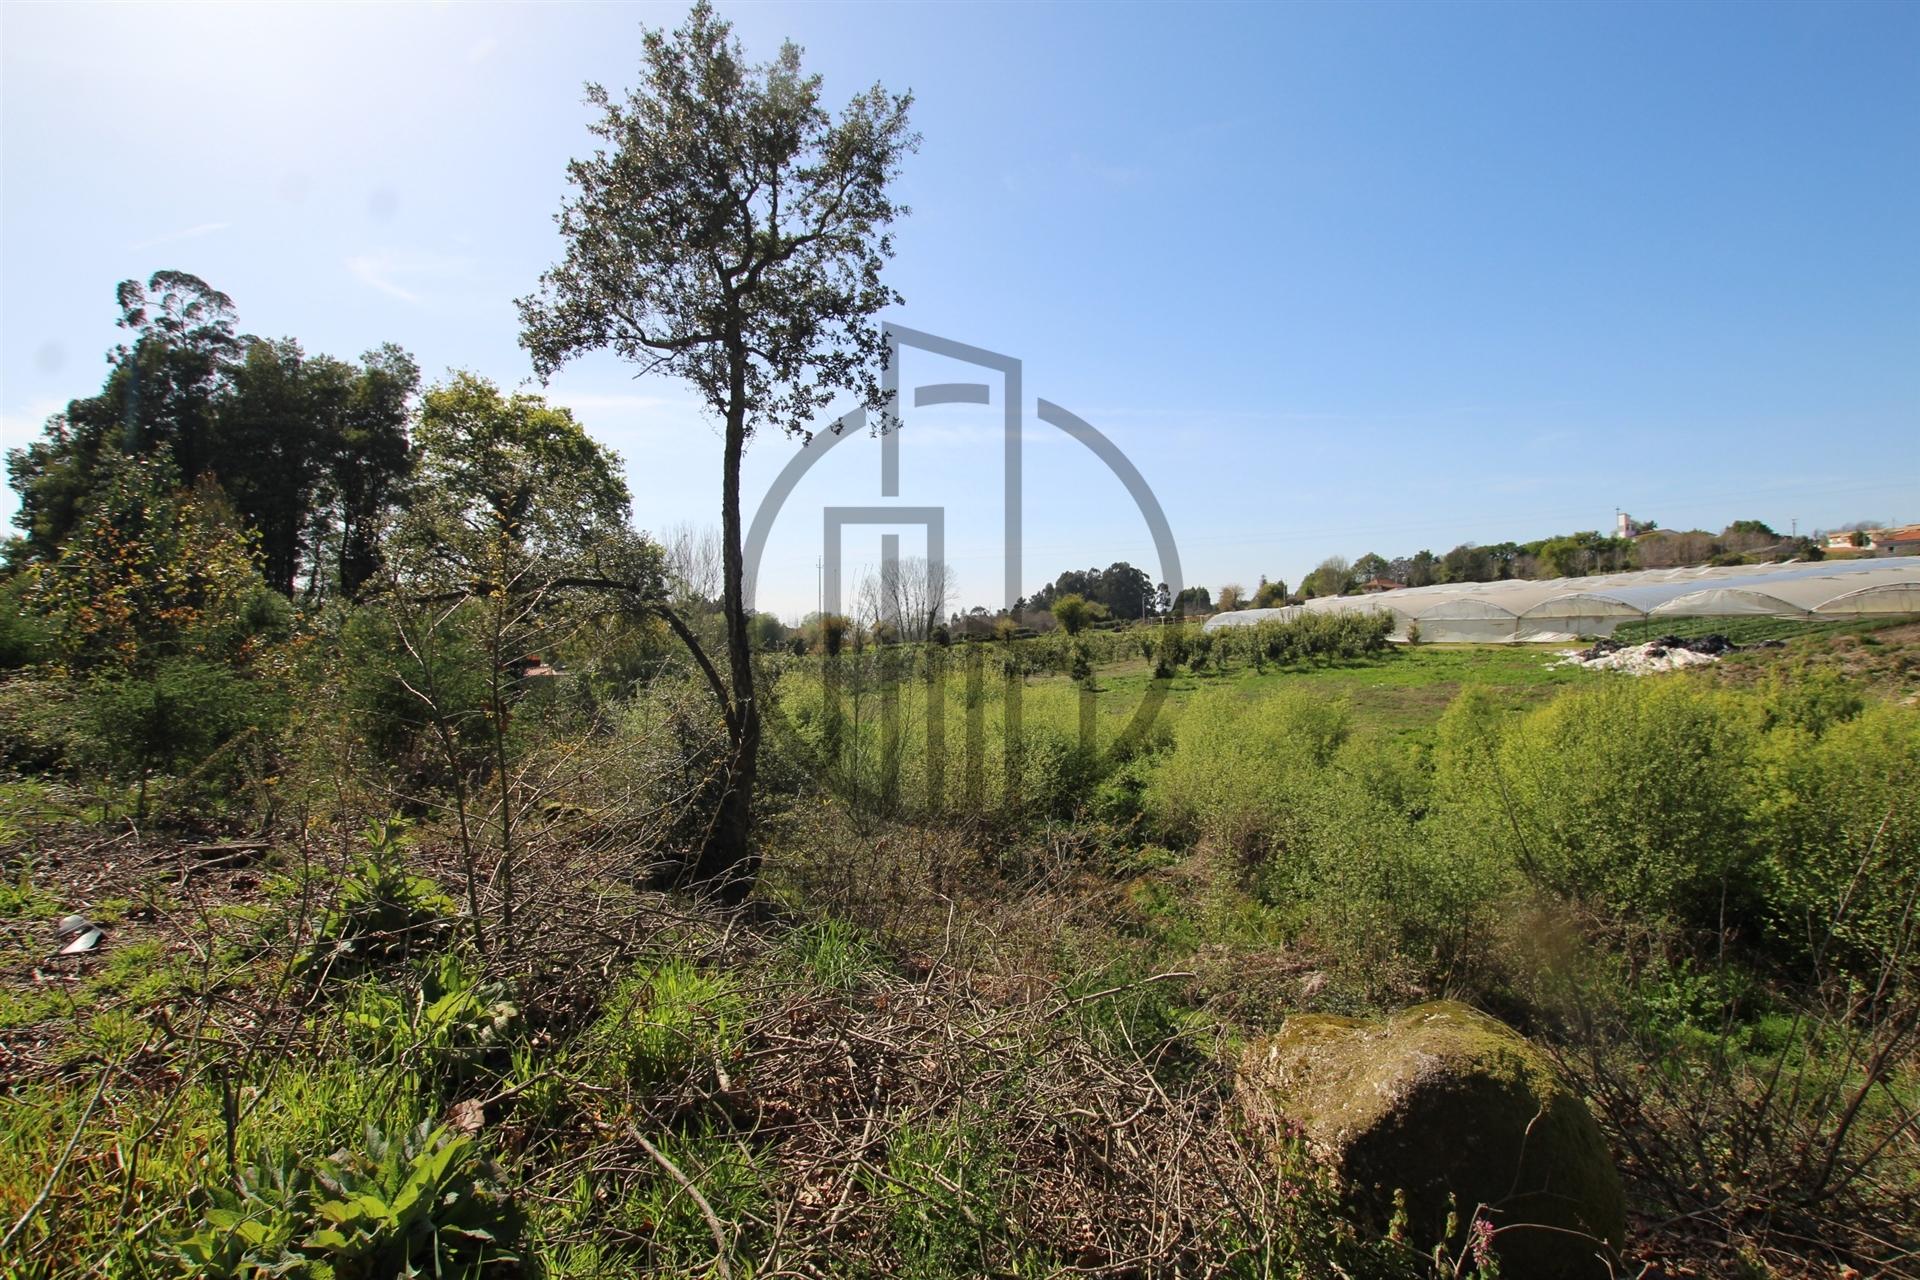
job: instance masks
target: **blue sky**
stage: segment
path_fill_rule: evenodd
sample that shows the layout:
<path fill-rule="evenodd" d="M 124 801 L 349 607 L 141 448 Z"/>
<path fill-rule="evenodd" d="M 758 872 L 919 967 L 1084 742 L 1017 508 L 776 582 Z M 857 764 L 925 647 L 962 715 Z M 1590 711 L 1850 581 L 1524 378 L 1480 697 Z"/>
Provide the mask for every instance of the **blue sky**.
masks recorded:
<path fill-rule="evenodd" d="M 1804 529 L 1867 518 L 1920 519 L 1920 5 L 721 6 L 756 56 L 794 37 L 837 101 L 874 80 L 915 92 L 923 149 L 909 164 L 896 270 L 901 323 L 1021 358 L 1027 399 L 1026 582 L 1124 557 L 1161 576 L 1141 517 L 1091 454 L 1033 419 L 1036 396 L 1073 409 L 1126 451 L 1165 505 L 1189 583 L 1297 579 L 1324 555 L 1401 552 L 1607 526 L 1617 506 L 1680 527 L 1752 517 Z M 0 15 L 0 436 L 22 444 L 54 407 L 99 385 L 119 278 L 184 268 L 234 296 L 244 329 L 346 357 L 390 339 L 411 349 L 431 376 L 469 367 L 510 386 L 529 378 L 512 304 L 560 250 L 553 225 L 569 156 L 588 147 L 581 82 L 632 83 L 642 23 L 677 22 L 677 6 L 113 6 L 12 4 Z M 566 370 L 549 391 L 625 457 L 642 526 L 718 523 L 719 440 L 684 390 L 595 357 Z M 966 602 L 1000 602 L 998 402 L 909 414 L 900 502 L 948 508 L 950 557 Z M 765 564 L 760 602 L 790 615 L 813 607 L 823 504 L 877 502 L 878 444 L 861 439 L 834 450 L 786 507 Z M 763 438 L 750 455 L 745 489 L 757 499 L 794 446 Z M 908 385 L 978 375 L 910 357 Z M 872 532 L 847 544 L 850 563 L 878 555 Z"/>

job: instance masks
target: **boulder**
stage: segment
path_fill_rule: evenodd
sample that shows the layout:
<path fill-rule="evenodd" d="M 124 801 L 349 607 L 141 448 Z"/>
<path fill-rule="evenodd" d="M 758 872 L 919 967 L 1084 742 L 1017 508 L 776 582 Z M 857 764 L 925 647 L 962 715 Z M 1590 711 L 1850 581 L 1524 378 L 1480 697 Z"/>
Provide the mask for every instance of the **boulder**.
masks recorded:
<path fill-rule="evenodd" d="M 1495 1229 L 1491 1243 L 1506 1275 L 1534 1278 L 1604 1278 L 1625 1239 L 1624 1198 L 1605 1140 L 1581 1099 L 1570 1091 L 1538 1049 L 1506 1025 L 1457 1002 L 1419 1004 L 1383 1021 L 1364 1021 L 1328 1015 L 1297 1015 L 1248 1047 L 1240 1064 L 1238 1090 L 1243 1107 L 1256 1122 L 1301 1134 L 1313 1152 L 1333 1166 L 1353 1212 L 1376 1229 L 1386 1227 L 1396 1190 L 1404 1192 L 1409 1243 L 1425 1248 L 1442 1240 L 1451 1203 L 1460 1214 L 1452 1248 L 1460 1248 L 1477 1206 Z"/>

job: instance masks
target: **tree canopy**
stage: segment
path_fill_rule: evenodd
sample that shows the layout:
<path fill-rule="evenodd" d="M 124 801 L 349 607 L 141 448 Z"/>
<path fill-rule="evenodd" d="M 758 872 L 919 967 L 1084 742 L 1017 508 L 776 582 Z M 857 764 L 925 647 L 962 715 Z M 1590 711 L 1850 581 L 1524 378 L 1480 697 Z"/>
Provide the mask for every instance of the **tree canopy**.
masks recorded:
<path fill-rule="evenodd" d="M 872 85 L 835 116 L 822 105 L 820 78 L 803 71 L 800 48 L 788 42 L 768 64 L 750 65 L 730 26 L 699 0 L 680 29 L 646 33 L 640 83 L 622 98 L 590 84 L 597 148 L 568 166 L 571 191 L 557 216 L 564 256 L 519 303 L 523 343 L 543 378 L 582 353 L 608 348 L 637 367 L 686 381 L 724 428 L 721 486 L 722 601 L 730 682 L 714 689 L 729 740 L 721 806 L 690 875 L 732 901 L 745 896 L 758 872 L 751 842 L 751 810 L 761 732 L 750 621 L 744 605 L 740 468 L 747 442 L 765 427 L 806 435 L 819 414 L 846 392 L 874 411 L 886 406 L 879 375 L 887 352 L 877 313 L 902 300 L 881 278 L 893 250 L 889 226 L 906 211 L 889 189 L 904 158 L 919 142 L 907 124 L 911 98 Z"/>
<path fill-rule="evenodd" d="M 243 523 L 256 534 L 254 549 L 267 582 L 291 598 L 304 571 L 310 592 L 336 590 L 351 596 L 372 571 L 377 560 L 375 527 L 394 503 L 410 463 L 407 422 L 419 372 L 407 353 L 390 343 L 367 353 L 360 365 L 306 353 L 295 339 L 267 340 L 237 333 L 234 302 L 196 276 L 171 270 L 119 283 L 119 325 L 133 336 L 108 354 L 108 374 L 98 395 L 73 400 L 47 423 L 41 438 L 8 455 L 9 480 L 21 499 L 14 520 L 25 536 L 14 555 L 28 561 L 50 561 L 82 519 L 84 506 L 122 459 L 159 459 L 184 486 L 208 480 L 221 488 Z"/>

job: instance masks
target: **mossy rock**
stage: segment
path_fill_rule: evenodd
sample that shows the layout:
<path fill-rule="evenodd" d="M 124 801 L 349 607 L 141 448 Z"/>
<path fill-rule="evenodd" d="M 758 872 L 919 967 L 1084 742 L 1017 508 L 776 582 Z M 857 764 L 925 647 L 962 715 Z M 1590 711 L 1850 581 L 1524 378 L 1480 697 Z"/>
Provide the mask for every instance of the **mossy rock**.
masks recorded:
<path fill-rule="evenodd" d="M 1601 1255 L 1615 1255 L 1625 1241 L 1624 1200 L 1618 1175 L 1596 1122 L 1536 1048 L 1506 1025 L 1454 1001 L 1416 1005 L 1386 1020 L 1367 1022 L 1325 1014 L 1288 1017 L 1278 1032 L 1250 1043 L 1241 1061 L 1238 1086 L 1243 1107 L 1255 1121 L 1300 1133 L 1315 1153 L 1332 1164 L 1355 1213 L 1378 1230 L 1387 1226 L 1396 1189 L 1405 1193 L 1410 1243 L 1427 1247 L 1443 1238 L 1450 1208 L 1457 1205 L 1460 1225 L 1451 1243 L 1458 1249 L 1477 1205 L 1495 1228 L 1493 1246 L 1507 1275 L 1550 1279 L 1609 1276 Z"/>

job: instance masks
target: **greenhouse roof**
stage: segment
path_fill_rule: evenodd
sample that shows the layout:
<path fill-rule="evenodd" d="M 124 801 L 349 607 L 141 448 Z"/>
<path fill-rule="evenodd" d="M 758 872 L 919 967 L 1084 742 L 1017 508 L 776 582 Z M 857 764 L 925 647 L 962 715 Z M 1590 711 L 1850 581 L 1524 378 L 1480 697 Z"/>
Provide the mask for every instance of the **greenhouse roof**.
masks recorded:
<path fill-rule="evenodd" d="M 1920 558 L 1877 558 L 1653 570 L 1545 580 L 1510 579 L 1496 582 L 1443 584 L 1358 596 L 1318 598 L 1299 606 L 1217 614 L 1205 624 L 1210 629 L 1287 619 L 1305 612 L 1388 612 L 1396 618 L 1396 634 L 1404 638 L 1409 624 L 1418 623 L 1423 639 L 1547 641 L 1610 633 L 1621 622 L 1653 617 L 1767 616 L 1797 618 L 1920 612 Z"/>

